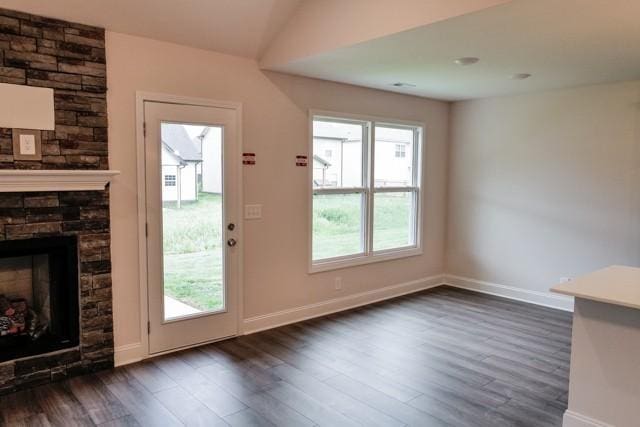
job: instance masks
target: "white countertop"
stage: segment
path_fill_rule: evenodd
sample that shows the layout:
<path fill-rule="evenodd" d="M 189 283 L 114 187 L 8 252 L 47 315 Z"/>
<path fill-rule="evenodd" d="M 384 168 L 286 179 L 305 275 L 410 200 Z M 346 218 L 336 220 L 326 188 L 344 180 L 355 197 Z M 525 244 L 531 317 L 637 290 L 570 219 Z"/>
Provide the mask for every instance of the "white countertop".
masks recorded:
<path fill-rule="evenodd" d="M 550 291 L 562 294 L 631 308 L 640 309 L 640 268 L 621 266 L 611 266 L 583 276 L 570 281 L 552 287 Z"/>

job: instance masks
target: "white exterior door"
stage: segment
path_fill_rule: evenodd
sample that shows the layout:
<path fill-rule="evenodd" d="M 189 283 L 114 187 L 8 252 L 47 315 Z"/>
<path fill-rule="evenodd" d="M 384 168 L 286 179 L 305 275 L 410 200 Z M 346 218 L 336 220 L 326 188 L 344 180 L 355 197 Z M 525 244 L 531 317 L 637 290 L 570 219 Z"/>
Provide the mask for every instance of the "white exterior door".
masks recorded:
<path fill-rule="evenodd" d="M 145 153 L 147 240 L 148 309 L 149 321 L 149 354 L 156 354 L 236 335 L 238 331 L 239 223 L 240 190 L 239 185 L 239 115 L 238 109 L 144 101 L 145 137 Z M 201 184 L 202 167 L 207 167 L 206 174 L 216 176 L 222 184 L 216 192 L 206 191 Z M 201 138 L 209 132 L 219 136 L 217 140 Z M 203 147 L 204 144 L 217 144 L 215 148 Z M 171 153 L 171 165 L 168 160 L 167 152 Z M 216 155 L 217 159 L 202 158 Z"/>

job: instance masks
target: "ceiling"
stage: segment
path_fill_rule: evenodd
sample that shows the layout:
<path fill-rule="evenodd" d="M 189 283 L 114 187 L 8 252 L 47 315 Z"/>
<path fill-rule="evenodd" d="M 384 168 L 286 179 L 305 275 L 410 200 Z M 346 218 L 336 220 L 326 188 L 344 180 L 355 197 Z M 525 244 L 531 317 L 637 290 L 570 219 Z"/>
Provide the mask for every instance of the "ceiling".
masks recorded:
<path fill-rule="evenodd" d="M 142 36 L 255 59 L 259 59 L 277 49 L 279 61 L 262 61 L 264 69 L 445 100 L 457 100 L 546 90 L 587 84 L 640 79 L 640 0 L 455 0 L 377 0 L 373 6 L 368 0 L 220 0 L 0 0 L 1 7 L 103 27 L 113 31 Z M 463 67 L 454 64 L 454 59 L 467 56 L 480 57 L 478 64 Z M 514 73 L 529 73 L 533 76 L 524 80 L 509 79 Z M 396 82 L 411 83 L 414 87 L 393 87 Z M 348 22 L 336 24 L 337 16 Z M 371 27 L 359 21 L 377 24 Z"/>
<path fill-rule="evenodd" d="M 286 22 L 301 0 L 39 0 L 0 0 L 0 7 L 106 28 L 112 31 L 135 35 L 251 58 L 258 58 L 269 43 Z"/>
<path fill-rule="evenodd" d="M 417 28 L 312 56 L 295 59 L 272 70 L 445 100 L 458 100 L 545 90 L 587 84 L 640 79 L 640 0 L 516 0 L 515 1 Z M 462 67 L 453 63 L 457 57 L 480 57 L 478 64 Z M 508 78 L 515 73 L 529 73 L 533 76 L 525 80 L 515 80 Z M 398 88 L 390 86 L 395 82 L 411 83 L 416 87 Z"/>

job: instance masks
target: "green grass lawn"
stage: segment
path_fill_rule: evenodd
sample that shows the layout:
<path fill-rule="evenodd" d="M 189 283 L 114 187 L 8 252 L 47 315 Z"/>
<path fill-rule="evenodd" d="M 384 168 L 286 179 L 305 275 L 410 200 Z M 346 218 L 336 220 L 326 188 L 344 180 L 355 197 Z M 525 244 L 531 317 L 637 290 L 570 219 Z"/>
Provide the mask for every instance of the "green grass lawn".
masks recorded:
<path fill-rule="evenodd" d="M 163 210 L 164 264 L 164 287 L 167 295 L 195 308 L 207 311 L 221 309 L 223 302 L 222 280 L 223 276 L 222 257 L 223 253 L 222 230 L 222 203 L 220 195 L 201 193 L 197 202 L 183 203 L 182 208 L 177 210 L 174 203 L 166 203 Z M 313 235 L 313 259 L 319 259 L 360 253 L 361 220 L 360 195 L 314 196 Z M 409 231 L 412 200 L 409 194 L 399 193 L 375 195 L 374 222 L 374 249 L 379 250 L 410 245 Z"/>
<path fill-rule="evenodd" d="M 313 259 L 322 259 L 360 253 L 362 249 L 361 237 L 362 233 L 361 229 L 362 223 L 361 196 L 356 194 L 349 195 L 314 195 L 313 226 Z M 408 193 L 386 193 L 376 195 L 374 202 L 374 225 L 373 236 L 374 250 L 380 250 L 411 245 L 409 236 L 410 216 L 412 209 L 412 196 Z"/>
<path fill-rule="evenodd" d="M 201 193 L 197 202 L 183 203 L 181 208 L 177 209 L 174 203 L 166 203 L 163 210 L 164 272 L 164 288 L 167 295 L 197 309 L 208 311 L 222 309 L 223 297 L 222 280 L 223 276 L 222 255 L 222 204 L 220 195 Z"/>

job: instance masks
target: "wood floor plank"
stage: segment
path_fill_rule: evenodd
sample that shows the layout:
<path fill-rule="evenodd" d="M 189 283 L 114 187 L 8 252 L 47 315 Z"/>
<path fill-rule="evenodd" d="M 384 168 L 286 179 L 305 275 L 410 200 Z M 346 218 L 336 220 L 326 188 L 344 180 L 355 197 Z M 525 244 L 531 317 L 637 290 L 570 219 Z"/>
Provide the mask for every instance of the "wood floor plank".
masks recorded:
<path fill-rule="evenodd" d="M 108 389 L 117 397 L 122 404 L 141 426 L 180 426 L 183 424 L 140 383 L 136 380 L 127 381 L 114 382 L 107 385 Z"/>
<path fill-rule="evenodd" d="M 95 425 L 91 419 L 86 409 L 73 396 L 67 389 L 66 386 L 58 386 L 55 384 L 51 384 L 39 387 L 34 390 L 35 398 L 38 404 L 46 415 L 49 422 L 53 425 L 78 426 L 91 426 Z"/>
<path fill-rule="evenodd" d="M 110 421 L 99 425 L 99 427 L 139 427 L 140 425 L 132 415 L 127 415 L 127 416 Z"/>
<path fill-rule="evenodd" d="M 277 426 L 289 426 L 293 427 L 300 426 L 314 426 L 314 422 L 289 406 L 268 393 L 267 391 L 242 396 L 242 401 L 257 413 Z"/>
<path fill-rule="evenodd" d="M 127 372 L 131 374 L 136 380 L 150 392 L 152 393 L 177 386 L 178 384 L 157 367 L 152 360 L 143 362 L 127 367 Z"/>
<path fill-rule="evenodd" d="M 201 367 L 211 365 L 216 363 L 214 358 L 204 352 L 199 348 L 194 348 L 179 354 L 182 361 L 194 368 L 197 369 Z"/>
<path fill-rule="evenodd" d="M 17 425 L 24 420 L 34 416 L 39 416 L 45 412 L 36 400 L 34 390 L 24 390 L 7 395 L 0 396 L 0 425 Z"/>
<path fill-rule="evenodd" d="M 349 426 L 354 427 L 359 425 L 357 423 L 303 392 L 303 391 L 284 382 L 266 391 L 270 395 L 291 407 L 320 426 Z"/>
<path fill-rule="evenodd" d="M 198 370 L 210 381 L 216 384 L 229 393 L 235 396 L 240 396 L 263 391 L 281 380 L 278 376 L 274 374 L 269 370 L 258 369 L 251 365 L 243 365 L 242 367 L 230 369 L 221 369 L 211 366 L 207 366 L 203 367 Z"/>
<path fill-rule="evenodd" d="M 189 391 L 194 397 L 219 416 L 224 417 L 242 410 L 246 408 L 247 406 L 235 397 L 222 388 L 215 384 L 195 384 L 189 388 Z"/>
<path fill-rule="evenodd" d="M 422 395 L 413 400 L 408 403 L 420 410 L 428 413 L 450 424 L 479 427 L 509 427 L 513 425 L 513 421 L 489 408 L 460 398 L 454 394 L 440 394 L 436 396 Z"/>
<path fill-rule="evenodd" d="M 49 420 L 46 414 L 42 413 L 38 413 L 15 421 L 9 424 L 5 424 L 8 426 L 15 427 L 53 427 Z M 1 423 L 0 423 L 0 425 L 6 425 Z"/>
<path fill-rule="evenodd" d="M 188 364 L 182 356 L 177 354 L 171 354 L 153 359 L 152 363 L 156 366 L 172 380 L 176 383 L 184 387 L 190 387 L 196 384 L 205 384 L 209 382 L 201 373 L 194 368 L 192 364 Z M 211 365 L 201 365 L 204 366 L 213 366 Z"/>
<path fill-rule="evenodd" d="M 186 426 L 201 427 L 213 427 L 226 426 L 227 424 L 224 420 L 198 400 L 187 391 L 180 387 L 175 387 L 155 393 L 155 397 Z"/>
<path fill-rule="evenodd" d="M 232 427 L 272 427 L 275 425 L 273 423 L 258 414 L 254 411 L 249 408 L 244 410 L 243 410 L 225 417 L 225 421 Z"/>
<path fill-rule="evenodd" d="M 259 426 L 446 426 L 560 426 L 567 403 L 572 320 L 570 313 L 450 287 L 441 287 L 279 328 L 166 355 L 135 364 L 0 397 L 0 426 L 105 426 Z"/>
<path fill-rule="evenodd" d="M 94 376 L 98 378 L 106 385 L 114 382 L 127 381 L 135 378 L 129 373 L 128 369 L 136 365 L 134 364 L 132 365 L 122 366 L 115 368 L 109 369 L 95 373 Z"/>
<path fill-rule="evenodd" d="M 332 359 L 325 359 L 325 363 L 333 369 L 338 372 L 353 378 L 401 401 L 407 401 L 413 399 L 421 393 L 412 388 L 385 377 L 378 374 L 376 369 L 371 369 L 360 363 L 360 359 L 358 354 L 353 353 L 349 354 L 337 355 L 337 357 Z M 336 355 L 336 352 L 325 348 L 321 350 L 314 350 L 317 354 L 327 350 L 327 354 Z"/>
<path fill-rule="evenodd" d="M 274 339 L 269 339 L 267 335 L 258 334 L 245 337 L 248 343 L 256 348 L 271 354 L 288 364 L 321 380 L 329 378 L 338 374 L 338 372 L 326 365 L 322 364 L 299 353 L 294 350 L 283 345 Z"/>
<path fill-rule="evenodd" d="M 317 400 L 321 401 L 330 407 L 348 417 L 364 425 L 377 426 L 401 426 L 403 423 L 388 415 L 378 410 L 358 401 L 335 389 L 294 368 L 287 365 L 280 365 L 271 369 L 287 382 L 297 388 L 303 390 L 309 395 Z"/>
<path fill-rule="evenodd" d="M 237 338 L 224 341 L 219 343 L 218 348 L 221 350 L 233 355 L 238 359 L 248 361 L 262 369 L 268 369 L 274 366 L 284 363 L 283 361 L 268 353 L 252 348 L 241 341 L 241 338 Z"/>
<path fill-rule="evenodd" d="M 434 426 L 442 426 L 446 425 L 443 421 L 438 419 L 427 413 L 420 411 L 405 403 L 399 401 L 364 384 L 358 382 L 344 375 L 340 375 L 327 379 L 325 383 L 355 399 L 373 406 L 390 415 L 394 418 L 410 426 L 421 426 L 425 425 Z"/>
<path fill-rule="evenodd" d="M 93 375 L 79 377 L 73 378 L 68 381 L 68 386 L 71 392 L 84 408 L 87 412 L 94 423 L 98 425 L 130 415 L 126 409 L 114 395 L 110 392 L 106 386 Z"/>

